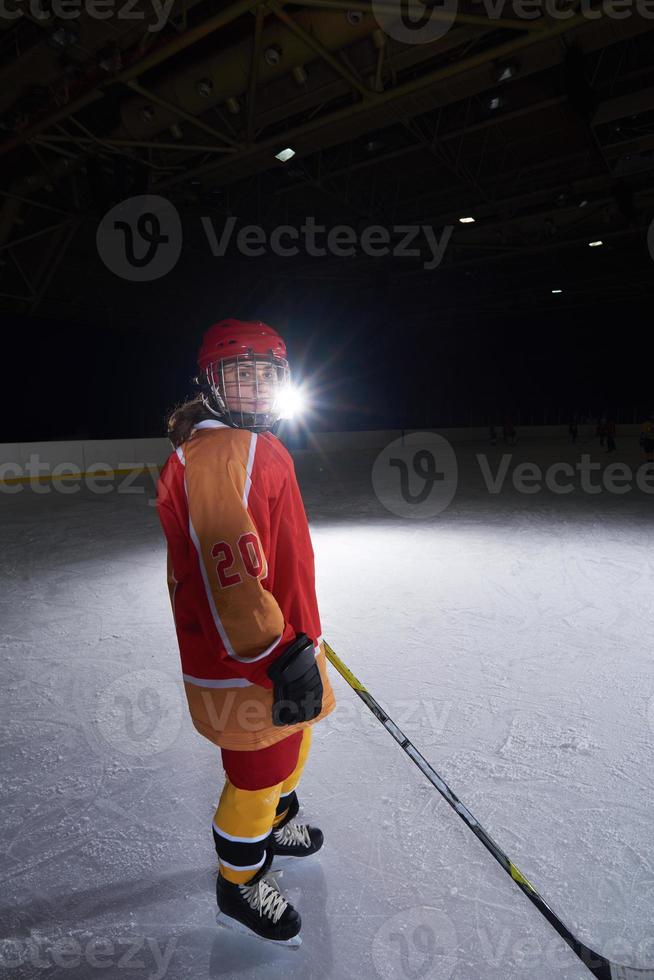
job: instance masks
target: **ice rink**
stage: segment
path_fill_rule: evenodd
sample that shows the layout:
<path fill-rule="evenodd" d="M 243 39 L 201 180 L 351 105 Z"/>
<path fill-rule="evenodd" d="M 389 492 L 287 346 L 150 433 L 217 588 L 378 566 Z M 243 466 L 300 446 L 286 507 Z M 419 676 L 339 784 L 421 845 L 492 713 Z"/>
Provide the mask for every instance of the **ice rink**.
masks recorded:
<path fill-rule="evenodd" d="M 120 491 L 60 493 L 47 486 L 0 494 L 2 683 L 0 977 L 204 980 L 208 978 L 376 980 L 589 980 L 587 971 L 333 670 L 338 710 L 315 729 L 314 747 L 301 789 L 304 817 L 324 829 L 325 845 L 320 857 L 285 864 L 281 884 L 303 916 L 302 947 L 294 952 L 220 930 L 214 925 L 216 860 L 209 828 L 223 779 L 218 750 L 196 733 L 187 714 L 165 578 L 165 550 L 148 477 Z M 601 464 L 592 477 L 598 486 L 608 459 L 595 443 L 570 445 L 562 438 L 537 443 L 457 446 L 458 486 L 451 505 L 435 516 L 407 518 L 387 510 L 373 490 L 371 470 L 378 451 L 298 455 L 297 469 L 311 523 L 324 636 L 579 938 L 613 958 L 639 967 L 654 963 L 654 519 L 654 495 L 633 484 L 626 492 L 588 492 L 574 479 L 572 492 L 519 493 L 510 476 L 517 462 L 577 462 L 584 452 Z M 476 454 L 483 452 L 494 475 L 504 453 L 512 455 L 502 489 L 489 493 Z M 617 458 L 635 470 L 641 463 L 637 443 L 618 440 Z"/>

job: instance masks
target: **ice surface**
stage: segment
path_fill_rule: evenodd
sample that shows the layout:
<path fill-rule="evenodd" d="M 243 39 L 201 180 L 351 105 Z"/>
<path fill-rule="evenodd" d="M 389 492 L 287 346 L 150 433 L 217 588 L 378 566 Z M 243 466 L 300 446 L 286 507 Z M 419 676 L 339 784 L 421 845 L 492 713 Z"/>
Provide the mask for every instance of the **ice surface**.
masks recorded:
<path fill-rule="evenodd" d="M 164 548 L 148 480 L 126 493 L 0 493 L 2 699 L 0 929 L 1 978 L 229 978 L 503 980 L 587 980 L 586 970 L 334 672 L 339 709 L 315 730 L 314 750 L 301 788 L 304 814 L 323 828 L 327 840 L 320 859 L 284 864 L 283 885 L 303 914 L 303 946 L 294 953 L 247 940 L 214 925 L 215 859 L 209 826 L 223 776 L 217 750 L 195 733 L 187 717 L 165 582 Z M 388 512 L 374 495 L 370 475 L 376 452 L 299 457 L 297 467 L 312 524 L 323 626 L 331 644 L 581 940 L 619 961 L 642 967 L 654 963 L 654 841 L 653 496 L 635 489 L 628 494 L 518 494 L 509 484 L 496 496 L 486 492 L 474 454 L 488 447 L 457 447 L 459 490 L 447 511 L 427 520 L 402 519 Z M 574 460 L 589 450 L 559 441 L 517 445 L 513 460 Z M 488 449 L 492 469 L 505 448 Z M 637 449 L 623 457 L 637 467 Z"/>

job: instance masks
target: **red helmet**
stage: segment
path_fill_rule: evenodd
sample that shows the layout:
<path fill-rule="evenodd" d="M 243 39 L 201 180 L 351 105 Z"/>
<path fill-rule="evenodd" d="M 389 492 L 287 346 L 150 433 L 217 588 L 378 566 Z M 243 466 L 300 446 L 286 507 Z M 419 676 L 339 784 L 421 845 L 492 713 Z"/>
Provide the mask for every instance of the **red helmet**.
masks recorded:
<path fill-rule="evenodd" d="M 231 425 L 261 431 L 270 430 L 281 417 L 283 393 L 288 387 L 290 374 L 284 341 L 274 329 L 261 321 L 245 321 L 226 319 L 214 324 L 206 331 L 198 357 L 200 376 L 197 381 L 204 390 L 203 399 L 207 408 Z M 242 369 L 247 371 L 245 379 L 240 378 Z M 247 368 L 239 366 L 246 361 Z"/>
<path fill-rule="evenodd" d="M 198 358 L 198 365 L 201 371 L 205 371 L 210 365 L 224 359 L 239 356 L 244 357 L 256 355 L 270 356 L 286 361 L 286 347 L 284 341 L 273 328 L 261 321 L 242 321 L 230 318 L 217 322 L 205 332 Z"/>

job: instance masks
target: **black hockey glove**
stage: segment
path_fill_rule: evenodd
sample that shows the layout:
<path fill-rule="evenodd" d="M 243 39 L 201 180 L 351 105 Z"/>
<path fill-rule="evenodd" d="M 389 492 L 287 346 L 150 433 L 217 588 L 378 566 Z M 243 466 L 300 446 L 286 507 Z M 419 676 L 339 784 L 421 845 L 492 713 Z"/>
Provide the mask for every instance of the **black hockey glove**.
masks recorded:
<path fill-rule="evenodd" d="M 272 719 L 276 726 L 291 725 L 312 720 L 317 717 L 322 708 L 323 687 L 315 655 L 313 643 L 305 633 L 299 633 L 296 638 L 267 669 L 267 674 L 274 684 Z"/>

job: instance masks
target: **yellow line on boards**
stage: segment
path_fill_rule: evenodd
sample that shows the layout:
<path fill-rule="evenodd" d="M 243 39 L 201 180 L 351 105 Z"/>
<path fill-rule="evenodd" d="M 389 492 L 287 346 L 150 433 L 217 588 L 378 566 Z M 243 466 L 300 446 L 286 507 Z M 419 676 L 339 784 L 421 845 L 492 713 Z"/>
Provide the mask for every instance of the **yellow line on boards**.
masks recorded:
<path fill-rule="evenodd" d="M 161 464 L 144 465 L 133 467 L 91 471 L 74 471 L 56 475 L 50 474 L 35 476 L 12 477 L 0 480 L 0 485 L 15 485 L 20 484 L 62 481 L 75 479 L 92 478 L 104 478 L 143 472 L 159 472 L 162 468 Z"/>

